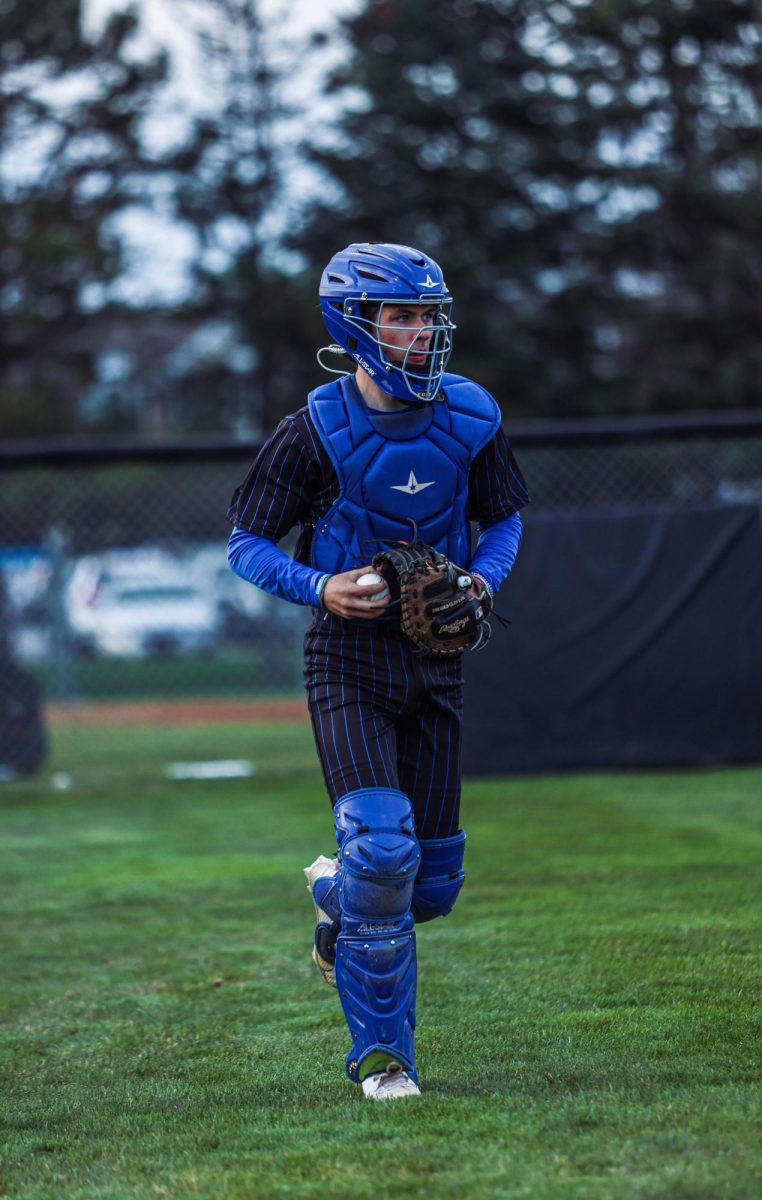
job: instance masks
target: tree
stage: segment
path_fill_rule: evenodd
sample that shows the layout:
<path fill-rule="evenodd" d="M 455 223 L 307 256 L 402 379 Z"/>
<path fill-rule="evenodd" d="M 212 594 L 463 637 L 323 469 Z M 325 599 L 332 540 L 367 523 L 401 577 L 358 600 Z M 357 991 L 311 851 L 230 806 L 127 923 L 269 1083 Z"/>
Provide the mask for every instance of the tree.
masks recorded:
<path fill-rule="evenodd" d="M 16 0 L 3 4 L 0 55 L 0 237 L 0 315 L 3 329 L 0 362 L 0 435 L 16 436 L 69 431 L 75 426 L 79 397 L 93 376 L 93 361 L 98 349 L 97 326 L 106 288 L 123 266 L 120 245 L 109 229 L 108 220 L 141 191 L 141 180 L 152 168 L 141 146 L 140 123 L 151 93 L 164 77 L 167 63 L 161 56 L 139 63 L 124 53 L 136 22 L 130 15 L 114 16 L 96 46 L 87 45 L 80 32 L 80 0 L 43 0 L 32 7 Z"/>
<path fill-rule="evenodd" d="M 349 104 L 334 129 L 312 140 L 312 159 L 326 174 L 326 201 L 309 212 L 294 244 L 318 268 L 342 243 L 368 239 L 419 244 L 441 259 L 456 300 L 456 353 L 452 366 L 481 379 L 515 413 L 559 414 L 756 405 L 762 353 L 760 292 L 762 215 L 758 203 L 762 133 L 760 118 L 760 4 L 753 0 L 718 6 L 706 0 L 562 0 L 549 6 L 515 0 L 442 0 L 435 12 L 421 0 L 402 5 L 372 0 L 344 26 L 348 52 L 330 87 Z"/>
<path fill-rule="evenodd" d="M 219 417 L 222 398 L 227 426 L 258 436 L 280 415 L 293 409 L 315 379 L 314 356 L 320 329 L 313 290 L 300 271 L 291 272 L 283 251 L 284 230 L 289 226 L 300 167 L 297 129 L 310 119 L 304 98 L 296 102 L 285 95 L 287 81 L 309 72 L 325 46 L 324 36 L 306 37 L 281 28 L 287 14 L 287 6 L 265 26 L 257 0 L 205 0 L 210 32 L 200 36 L 206 71 L 215 82 L 218 103 L 196 126 L 195 160 L 178 187 L 178 215 L 195 227 L 202 248 L 196 267 L 197 290 L 194 310 L 230 322 L 248 353 L 248 368 L 236 371 L 222 363 L 206 380 L 205 390 Z"/>
<path fill-rule="evenodd" d="M 262 25 L 257 0 L 178 0 L 177 7 L 205 84 L 198 96 L 183 96 L 184 121 L 168 120 L 166 86 L 172 73 L 166 54 L 141 59 L 133 38 L 141 29 L 134 15 L 115 16 L 92 44 L 81 36 L 81 0 L 33 7 L 11 0 L 3 6 L 0 120 L 5 151 L 0 163 L 0 206 L 5 244 L 0 253 L 0 307 L 5 323 L 0 371 L 0 436 L 84 431 L 141 432 L 151 436 L 225 430 L 250 436 L 260 431 L 259 416 L 282 377 L 277 365 L 289 334 L 279 326 L 273 341 L 270 317 L 278 309 L 279 273 L 267 259 L 277 241 L 272 217 L 282 199 L 283 123 L 288 117 L 274 60 L 287 72 L 304 47 L 290 45 L 288 53 Z M 128 260 L 120 230 L 128 213 L 134 226 L 154 207 L 172 228 L 183 231 L 194 253 L 185 292 L 171 308 L 153 285 L 150 261 L 143 266 L 139 287 L 129 295 L 124 285 Z"/>
<path fill-rule="evenodd" d="M 139 416 L 143 431 L 152 435 L 229 431 L 245 438 L 259 438 L 275 414 L 294 407 L 294 395 L 303 395 L 316 342 L 305 334 L 305 314 L 315 302 L 285 270 L 281 255 L 282 228 L 287 224 L 295 161 L 294 133 L 299 116 L 283 84 L 310 67 L 322 41 L 295 39 L 272 15 L 263 23 L 258 0 L 178 0 L 189 42 L 188 52 L 205 84 L 200 97 L 187 98 L 184 137 L 174 146 L 155 153 L 155 166 L 166 184 L 165 199 L 178 226 L 191 232 L 195 249 L 187 294 L 173 311 L 121 310 L 106 337 L 117 372 L 87 390 L 87 409 L 107 415 L 110 427 Z M 130 359 L 129 374 L 119 368 Z"/>

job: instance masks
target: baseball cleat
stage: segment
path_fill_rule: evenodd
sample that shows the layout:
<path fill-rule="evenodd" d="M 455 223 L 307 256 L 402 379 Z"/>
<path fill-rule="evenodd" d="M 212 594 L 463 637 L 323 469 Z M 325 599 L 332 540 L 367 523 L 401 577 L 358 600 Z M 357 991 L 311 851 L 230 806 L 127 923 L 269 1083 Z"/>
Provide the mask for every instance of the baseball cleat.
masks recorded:
<path fill-rule="evenodd" d="M 385 1070 L 373 1073 L 362 1081 L 362 1087 L 365 1097 L 374 1100 L 388 1100 L 421 1095 L 420 1090 L 417 1085 L 398 1062 L 390 1061 Z"/>
<path fill-rule="evenodd" d="M 325 982 L 331 986 L 336 987 L 335 970 L 335 941 L 338 931 L 334 918 L 322 908 L 315 897 L 315 886 L 320 879 L 333 880 L 337 871 L 337 861 L 321 854 L 304 872 L 308 882 L 308 889 L 313 898 L 316 916 L 315 943 L 312 950 L 312 959 L 319 970 Z M 319 891 L 326 891 L 325 884 Z"/>

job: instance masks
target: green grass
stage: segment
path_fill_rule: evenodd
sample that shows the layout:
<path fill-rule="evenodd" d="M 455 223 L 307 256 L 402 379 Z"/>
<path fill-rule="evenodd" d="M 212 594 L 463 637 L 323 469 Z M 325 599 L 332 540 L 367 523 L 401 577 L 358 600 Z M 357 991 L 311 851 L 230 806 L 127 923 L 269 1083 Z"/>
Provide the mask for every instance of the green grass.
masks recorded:
<path fill-rule="evenodd" d="M 3 861 L 2 1198 L 96 1200 L 410 1197 L 565 1200 L 757 1200 L 762 1193 L 756 1136 L 759 1040 L 753 1024 L 758 944 L 761 770 L 473 781 L 465 788 L 464 821 L 469 833 L 467 885 L 452 916 L 421 929 L 418 1046 L 422 1099 L 371 1106 L 342 1075 L 346 1036 L 335 993 L 322 984 L 310 962 L 311 908 L 300 869 L 317 853 L 331 851 L 330 810 L 314 763 L 308 728 L 60 729 L 53 761 L 39 780 L 0 787 L 0 842 Z M 252 756 L 259 768 L 254 780 L 170 784 L 161 773 L 169 759 Z M 47 781 L 52 770 L 71 772 L 72 789 L 55 792 Z"/>

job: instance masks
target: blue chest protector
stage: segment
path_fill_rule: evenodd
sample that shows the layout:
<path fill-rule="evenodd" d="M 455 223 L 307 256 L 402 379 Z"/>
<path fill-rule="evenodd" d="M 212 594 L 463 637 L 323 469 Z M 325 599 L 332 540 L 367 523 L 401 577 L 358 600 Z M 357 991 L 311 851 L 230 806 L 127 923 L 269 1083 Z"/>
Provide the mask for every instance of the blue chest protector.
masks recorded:
<path fill-rule="evenodd" d="M 467 508 L 469 468 L 477 452 L 492 439 L 501 424 L 498 404 L 483 388 L 463 377 L 446 373 L 443 379 L 444 397 L 419 409 L 376 414 L 365 405 L 351 376 L 317 388 L 309 397 L 309 411 L 339 479 L 339 497 L 316 527 L 312 543 L 312 566 L 324 572 L 339 573 L 367 562 L 383 543 L 411 540 L 413 519 L 421 539 L 443 552 L 455 563 L 467 567 L 471 554 Z"/>

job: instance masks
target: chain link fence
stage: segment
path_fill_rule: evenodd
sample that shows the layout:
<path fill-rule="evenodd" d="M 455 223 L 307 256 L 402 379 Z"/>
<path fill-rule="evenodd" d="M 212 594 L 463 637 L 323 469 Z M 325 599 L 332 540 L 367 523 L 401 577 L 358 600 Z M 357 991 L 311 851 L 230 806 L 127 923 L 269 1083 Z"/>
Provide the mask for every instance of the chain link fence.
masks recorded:
<path fill-rule="evenodd" d="M 42 752 L 41 742 L 21 733 L 36 695 L 55 705 L 155 699 L 280 696 L 301 694 L 301 641 L 310 611 L 271 599 L 233 575 L 226 561 L 227 503 L 251 461 L 253 449 L 225 443 L 207 447 L 184 447 L 0 450 L 0 685 L 4 702 L 0 733 L 0 764 L 11 762 L 15 769 L 33 769 Z M 762 503 L 762 417 L 724 418 L 697 423 L 596 425 L 588 423 L 512 430 L 512 440 L 534 502 L 524 513 L 529 536 L 535 514 L 549 510 L 614 510 L 666 505 Z"/>

